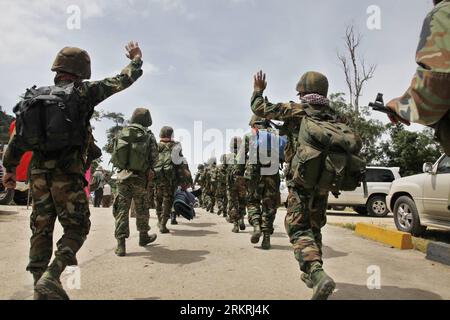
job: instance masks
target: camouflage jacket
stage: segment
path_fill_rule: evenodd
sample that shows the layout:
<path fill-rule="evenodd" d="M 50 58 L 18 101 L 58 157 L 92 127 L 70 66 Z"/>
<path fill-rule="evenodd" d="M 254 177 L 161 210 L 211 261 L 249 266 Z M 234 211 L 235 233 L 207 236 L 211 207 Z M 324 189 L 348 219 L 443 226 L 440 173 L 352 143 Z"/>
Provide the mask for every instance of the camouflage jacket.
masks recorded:
<path fill-rule="evenodd" d="M 199 169 L 196 174 L 194 181 L 194 185 L 197 184 L 202 187 L 203 185 L 203 180 L 202 180 L 204 172 L 204 169 Z"/>
<path fill-rule="evenodd" d="M 99 81 L 88 81 L 77 83 L 76 88 L 81 99 L 80 107 L 80 113 L 84 116 L 86 121 L 89 121 L 95 107 L 109 97 L 129 87 L 142 76 L 143 72 L 141 68 L 143 63 L 140 58 L 136 58 L 126 67 L 122 71 L 119 75 Z M 32 174 L 44 173 L 56 169 L 66 173 L 81 174 L 86 170 L 85 166 L 86 164 L 88 143 L 86 141 L 86 146 L 81 150 L 77 148 L 66 150 L 52 154 L 43 155 L 35 152 L 30 165 Z M 14 172 L 21 158 L 25 151 L 17 142 L 13 135 L 5 153 L 3 164 L 8 172 Z M 60 82 L 56 85 L 65 85 L 70 83 L 64 82 Z"/>
<path fill-rule="evenodd" d="M 439 4 L 429 13 L 424 22 L 416 55 L 416 61 L 419 66 L 410 87 L 403 96 L 390 102 L 389 105 L 394 107 L 397 113 L 403 118 L 410 121 L 430 126 L 438 122 L 450 109 L 450 4 L 450 0 L 444 0 Z"/>
<path fill-rule="evenodd" d="M 167 152 L 170 152 L 171 159 L 173 172 L 174 174 L 172 183 L 176 186 L 179 186 L 184 184 L 191 185 L 193 184 L 191 173 L 188 166 L 187 162 L 183 155 L 181 143 L 173 141 L 170 142 L 160 142 L 158 145 L 158 152 L 159 156 L 156 162 L 155 168 L 156 167 L 164 166 L 165 157 Z M 156 183 L 164 183 L 164 179 L 158 178 L 158 174 L 156 174 L 155 179 Z M 169 177 L 165 177 L 166 180 Z"/>

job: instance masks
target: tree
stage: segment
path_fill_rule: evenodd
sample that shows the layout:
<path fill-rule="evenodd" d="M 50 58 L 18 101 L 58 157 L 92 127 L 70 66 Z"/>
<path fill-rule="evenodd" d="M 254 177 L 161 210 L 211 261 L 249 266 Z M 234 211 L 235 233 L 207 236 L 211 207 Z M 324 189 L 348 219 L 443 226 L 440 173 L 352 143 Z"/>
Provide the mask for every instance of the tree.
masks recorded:
<path fill-rule="evenodd" d="M 375 164 L 380 157 L 381 150 L 379 146 L 380 145 L 375 142 L 380 140 L 385 129 L 383 125 L 380 121 L 371 119 L 370 117 L 370 113 L 367 107 L 363 108 L 357 112 L 355 110 L 352 105 L 346 102 L 344 93 L 336 93 L 330 95 L 330 105 L 335 110 L 345 119 L 347 123 L 361 138 L 363 145 L 361 154 L 366 160 L 368 164 Z"/>
<path fill-rule="evenodd" d="M 439 145 L 434 139 L 432 130 L 427 128 L 420 132 L 415 132 L 407 131 L 402 124 L 392 125 L 394 124 L 390 124 L 386 127 L 389 133 L 389 139 L 381 143 L 381 146 L 383 157 L 380 162 L 383 165 L 391 167 L 401 167 L 401 176 L 407 176 L 417 174 L 422 172 L 422 167 L 425 162 L 434 162 L 439 158 L 442 153 Z"/>
<path fill-rule="evenodd" d="M 115 124 L 114 126 L 107 130 L 107 142 L 105 146 L 103 148 L 104 151 L 110 154 L 113 152 L 113 143 L 114 139 L 117 135 L 123 128 L 126 123 L 124 114 L 120 113 L 110 112 L 102 112 L 98 115 L 98 119 L 105 119 L 112 120 Z"/>
<path fill-rule="evenodd" d="M 364 85 L 373 77 L 376 70 L 376 65 L 366 65 L 363 57 L 358 56 L 358 50 L 363 39 L 361 34 L 357 31 L 353 25 L 347 27 L 344 39 L 346 53 L 343 54 L 338 52 L 338 56 L 343 68 L 349 93 L 349 104 L 353 105 L 355 112 L 359 114 L 359 100 L 362 94 Z"/>

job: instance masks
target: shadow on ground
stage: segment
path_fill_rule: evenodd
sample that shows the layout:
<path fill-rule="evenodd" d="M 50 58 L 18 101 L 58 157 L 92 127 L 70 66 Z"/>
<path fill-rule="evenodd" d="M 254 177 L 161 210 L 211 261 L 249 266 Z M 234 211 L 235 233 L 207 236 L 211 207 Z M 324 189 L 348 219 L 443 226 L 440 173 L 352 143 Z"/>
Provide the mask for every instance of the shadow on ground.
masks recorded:
<path fill-rule="evenodd" d="M 324 259 L 330 259 L 334 258 L 343 257 L 348 255 L 348 253 L 334 250 L 333 248 L 328 246 L 324 246 L 323 249 L 323 255 Z"/>
<path fill-rule="evenodd" d="M 206 259 L 206 256 L 211 252 L 204 250 L 187 250 L 183 249 L 177 250 L 171 250 L 166 247 L 158 245 L 146 247 L 147 252 L 142 252 L 130 253 L 126 255 L 129 257 L 144 257 L 152 261 L 164 264 L 173 264 L 186 265 L 200 262 Z"/>
<path fill-rule="evenodd" d="M 205 230 L 176 230 L 172 229 L 171 231 L 171 235 L 173 236 L 192 237 L 201 237 L 218 234 L 218 232 Z"/>
<path fill-rule="evenodd" d="M 382 288 L 378 290 L 369 290 L 366 286 L 343 283 L 337 283 L 337 290 L 330 298 L 330 300 L 442 300 L 442 297 L 432 292 L 424 290 L 412 288 L 402 288 L 394 286 L 382 286 Z"/>
<path fill-rule="evenodd" d="M 191 223 L 187 222 L 185 223 L 181 223 L 181 225 L 196 228 L 208 228 L 216 225 L 218 224 L 212 223 Z"/>

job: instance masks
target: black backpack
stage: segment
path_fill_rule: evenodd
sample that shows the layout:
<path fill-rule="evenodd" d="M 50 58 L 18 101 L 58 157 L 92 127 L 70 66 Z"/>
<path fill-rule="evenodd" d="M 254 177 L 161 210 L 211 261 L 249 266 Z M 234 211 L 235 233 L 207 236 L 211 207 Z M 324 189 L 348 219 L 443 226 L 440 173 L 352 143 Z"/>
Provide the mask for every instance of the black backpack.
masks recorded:
<path fill-rule="evenodd" d="M 87 124 L 85 117 L 82 117 L 79 108 L 79 95 L 74 88 L 74 84 L 60 87 L 56 86 L 36 88 L 36 86 L 27 90 L 22 101 L 17 104 L 13 110 L 16 116 L 16 137 L 21 145 L 27 150 L 32 151 L 49 152 L 61 150 L 71 147 L 80 147 L 84 145 L 86 136 Z"/>

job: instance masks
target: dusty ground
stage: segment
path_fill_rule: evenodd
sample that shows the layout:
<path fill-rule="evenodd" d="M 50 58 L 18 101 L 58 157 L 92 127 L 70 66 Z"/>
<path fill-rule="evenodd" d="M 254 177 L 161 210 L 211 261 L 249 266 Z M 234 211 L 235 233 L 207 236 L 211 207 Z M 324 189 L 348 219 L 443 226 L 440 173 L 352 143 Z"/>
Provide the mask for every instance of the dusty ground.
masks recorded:
<path fill-rule="evenodd" d="M 280 211 L 276 221 L 276 231 L 272 240 L 273 247 L 272 251 L 264 251 L 249 243 L 250 229 L 237 235 L 231 233 L 232 226 L 217 216 L 200 211 L 197 219 L 192 222 L 180 220 L 181 224 L 173 227 L 171 235 L 160 235 L 155 245 L 144 248 L 138 247 L 138 235 L 132 222 L 132 236 L 127 243 L 128 256 L 120 259 L 114 255 L 115 240 L 113 236 L 114 223 L 110 209 L 92 209 L 92 230 L 78 257 L 80 265 L 79 289 L 68 290 L 77 283 L 68 281 L 77 278 L 64 276 L 63 283 L 72 299 L 264 299 L 309 299 L 312 293 L 301 282 L 297 264 L 283 226 L 284 210 Z M 427 261 L 422 253 L 415 251 L 401 251 L 354 236 L 350 230 L 328 225 L 324 230 L 325 256 L 325 267 L 338 284 L 332 299 L 450 299 L 450 267 Z M 0 207 L 0 299 L 30 299 L 32 295 L 32 276 L 25 271 L 29 241 L 28 213 L 25 208 Z M 381 290 L 370 290 L 366 286 L 372 270 L 380 270 Z M 367 218 L 340 213 L 328 216 L 330 222 L 349 222 Z M 60 237 L 61 230 L 58 224 L 55 234 L 55 241 Z M 152 210 L 151 226 L 156 226 L 155 214 Z"/>

